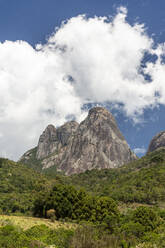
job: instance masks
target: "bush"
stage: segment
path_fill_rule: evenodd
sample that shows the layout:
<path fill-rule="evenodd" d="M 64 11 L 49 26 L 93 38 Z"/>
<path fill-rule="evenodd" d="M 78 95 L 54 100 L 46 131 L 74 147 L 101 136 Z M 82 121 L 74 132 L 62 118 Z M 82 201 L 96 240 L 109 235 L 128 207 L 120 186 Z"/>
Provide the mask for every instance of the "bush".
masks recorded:
<path fill-rule="evenodd" d="M 152 208 L 148 207 L 141 206 L 139 207 L 134 211 L 133 218 L 134 222 L 141 224 L 144 228 L 145 231 L 153 231 L 160 223 L 157 213 L 156 213 Z"/>
<path fill-rule="evenodd" d="M 22 247 L 31 248 L 44 248 L 51 245 L 55 245 L 55 247 L 62 248 L 69 248 L 69 244 L 70 240 L 73 235 L 73 231 L 72 230 L 68 230 L 61 228 L 55 230 L 51 229 L 44 225 L 37 226 L 33 226 L 33 227 L 25 231 L 24 231 L 20 228 L 14 226 L 8 225 L 7 226 L 1 227 L 0 230 L 0 247 L 7 248 L 24 248 Z"/>
<path fill-rule="evenodd" d="M 133 237 L 139 238 L 143 236 L 145 231 L 145 229 L 143 225 L 139 223 L 135 223 L 134 221 L 131 221 L 123 225 L 121 229 L 122 231 L 125 235 L 125 236 L 130 237 L 128 238 L 135 236 Z"/>

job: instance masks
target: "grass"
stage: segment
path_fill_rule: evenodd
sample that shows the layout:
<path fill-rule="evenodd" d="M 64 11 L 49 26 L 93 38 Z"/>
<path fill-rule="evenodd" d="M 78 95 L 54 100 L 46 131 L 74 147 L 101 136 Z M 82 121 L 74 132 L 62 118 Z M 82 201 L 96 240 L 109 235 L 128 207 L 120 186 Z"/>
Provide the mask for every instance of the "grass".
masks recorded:
<path fill-rule="evenodd" d="M 66 222 L 54 221 L 53 223 L 51 220 L 47 219 L 38 218 L 30 217 L 20 216 L 16 216 L 0 215 L 0 226 L 3 226 L 7 224 L 11 224 L 12 225 L 21 227 L 24 230 L 26 230 L 34 226 L 39 225 L 45 225 L 50 228 L 53 229 L 63 228 L 66 229 L 74 229 L 78 226 L 77 225 L 72 223 Z"/>

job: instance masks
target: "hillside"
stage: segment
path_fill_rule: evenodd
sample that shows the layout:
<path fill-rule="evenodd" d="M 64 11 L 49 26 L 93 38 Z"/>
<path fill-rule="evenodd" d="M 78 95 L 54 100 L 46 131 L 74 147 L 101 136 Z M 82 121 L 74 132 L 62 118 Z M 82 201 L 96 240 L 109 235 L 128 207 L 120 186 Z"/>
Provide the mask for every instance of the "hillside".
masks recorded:
<path fill-rule="evenodd" d="M 27 215 L 31 213 L 33 206 L 33 202 L 38 193 L 51 187 L 51 182 L 44 176 L 38 173 L 24 165 L 8 160 L 9 159 L 0 158 L 0 211 L 4 213 L 13 213 L 20 212 Z"/>
<path fill-rule="evenodd" d="M 42 219 L 10 216 L 8 217 L 0 216 L 0 247 L 12 247 L 11 244 L 15 247 L 52 247 L 47 245 L 55 245 L 61 248 L 109 248 L 130 247 L 135 248 L 139 247 L 148 248 L 163 248 L 165 244 L 164 240 L 165 216 L 165 212 L 164 208 L 165 204 L 165 149 L 159 149 L 137 160 L 118 168 L 98 170 L 96 169 L 83 173 L 70 176 L 59 175 L 55 170 L 49 171 L 50 175 L 43 175 L 24 165 L 5 159 L 0 158 L 0 194 L 1 212 L 11 215 L 16 214 L 33 215 L 42 217 Z M 129 208 L 129 203 L 135 203 L 135 208 Z M 125 203 L 124 212 L 120 207 Z M 77 223 L 77 228 L 74 229 L 75 225 L 68 222 Z M 43 219 L 44 217 L 51 218 L 51 221 Z M 51 229 L 57 227 L 56 231 Z"/>
<path fill-rule="evenodd" d="M 112 169 L 99 170 L 95 170 L 87 171 L 78 175 L 72 175 L 69 179 L 71 184 L 75 185 L 77 187 L 84 187 L 87 191 L 97 195 L 102 195 L 109 196 L 116 200 L 126 203 L 134 203 L 132 202 L 151 204 L 161 204 L 163 201 L 165 206 L 165 149 L 161 149 L 148 154 L 140 159 L 132 162 L 120 168 Z"/>
<path fill-rule="evenodd" d="M 69 176 L 70 177 L 58 174 L 54 166 L 41 172 L 49 177 L 47 178 L 55 179 L 59 182 L 61 182 L 64 184 L 70 184 L 74 185 L 77 189 L 84 188 L 88 192 L 95 195 L 104 196 L 109 196 L 118 201 L 125 203 L 136 203 L 155 204 L 164 205 L 165 199 L 165 149 L 160 149 L 150 153 L 140 159 L 136 160 L 125 165 L 119 168 L 107 169 L 97 170 L 99 169 L 87 170 L 86 172 Z M 29 166 L 36 168 L 37 167 L 29 162 Z"/>

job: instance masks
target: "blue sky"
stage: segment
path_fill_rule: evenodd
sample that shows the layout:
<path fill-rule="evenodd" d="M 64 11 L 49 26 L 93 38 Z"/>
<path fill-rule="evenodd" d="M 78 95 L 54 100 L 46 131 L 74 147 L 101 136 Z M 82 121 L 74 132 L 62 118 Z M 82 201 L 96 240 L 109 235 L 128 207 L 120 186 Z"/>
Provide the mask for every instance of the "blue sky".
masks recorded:
<path fill-rule="evenodd" d="M 135 23 L 144 24 L 145 28 L 145 35 L 148 43 L 150 38 L 155 42 L 154 47 L 165 42 L 165 1 L 161 0 L 157 1 L 153 0 L 72 0 L 10 0 L 0 0 L 0 41 L 3 46 L 0 50 L 0 70 L 3 63 L 2 67 L 6 73 L 0 80 L 0 84 L 4 86 L 0 90 L 5 95 L 4 87 L 6 78 L 10 88 L 14 89 L 8 99 L 11 103 L 10 109 L 2 109 L 2 112 L 7 113 L 2 119 L 0 114 L 0 143 L 1 155 L 10 157 L 16 159 L 25 151 L 35 144 L 41 131 L 45 126 L 51 122 L 58 125 L 62 124 L 69 116 L 73 116 L 75 110 L 75 114 L 80 120 L 79 111 L 76 107 L 71 111 L 66 111 L 68 103 L 64 104 L 63 116 L 60 116 L 58 112 L 62 107 L 57 106 L 53 100 L 58 99 L 59 95 L 55 93 L 53 99 L 53 90 L 59 87 L 56 85 L 51 87 L 47 84 L 42 83 L 47 91 L 52 93 L 51 100 L 47 105 L 47 109 L 41 107 L 37 101 L 38 108 L 33 114 L 33 106 L 25 116 L 21 113 L 26 111 L 18 108 L 22 104 L 25 110 L 31 100 L 29 95 L 26 106 L 23 105 L 23 100 L 18 103 L 18 105 L 14 105 L 18 98 L 21 91 L 17 90 L 17 96 L 13 95 L 20 86 L 15 87 L 14 82 L 18 82 L 16 77 L 11 86 L 8 80 L 15 75 L 20 79 L 21 77 L 23 87 L 22 91 L 33 92 L 33 83 L 36 77 L 39 83 L 39 76 L 31 72 L 30 62 L 25 67 L 27 68 L 20 67 L 23 73 L 19 75 L 17 68 L 11 73 L 12 65 L 23 63 L 19 61 L 26 61 L 26 57 L 28 53 L 34 53 L 35 47 L 36 44 L 41 44 L 42 48 L 46 54 L 43 46 L 55 30 L 55 28 L 60 26 L 62 22 L 70 19 L 79 15 L 86 14 L 87 18 L 94 18 L 94 16 L 111 16 L 109 20 L 117 15 L 119 6 L 127 8 L 128 14 L 124 14 L 127 22 L 130 26 L 130 32 Z M 125 110 L 118 108 L 112 108 L 111 104 L 107 104 L 116 118 L 118 124 L 127 141 L 132 149 L 138 148 L 144 150 L 143 153 L 137 153 L 141 157 L 148 146 L 153 135 L 165 129 L 165 107 L 164 100 L 161 99 L 158 104 L 154 105 L 151 98 L 151 104 L 144 104 L 143 108 L 137 107 L 141 114 L 138 114 L 138 121 L 133 117 L 136 105 L 132 111 L 128 104 L 137 104 L 128 102 L 124 98 L 122 104 L 126 104 Z M 86 79 L 84 75 L 81 77 L 82 85 L 76 88 L 76 94 L 71 102 L 81 101 L 80 105 L 87 102 L 81 100 L 85 98 L 93 98 L 93 102 L 102 102 L 105 106 L 105 102 L 102 95 L 94 94 L 94 89 L 90 95 L 82 93 L 83 83 Z M 28 75 L 34 74 L 33 80 L 24 86 L 23 72 L 29 67 Z M 66 38 L 62 39 L 60 35 L 53 38 L 57 43 L 70 46 Z M 38 66 L 40 59 L 33 58 L 34 67 L 40 74 L 40 68 L 48 68 L 43 66 L 44 61 L 39 69 Z M 15 47 L 15 41 L 20 40 L 27 42 L 21 46 L 24 46 L 27 52 L 21 48 Z M 11 58 L 11 52 L 16 53 L 21 53 L 25 56 L 17 61 L 17 57 Z M 71 99 L 64 91 L 59 91 L 62 92 L 61 98 Z M 35 90 L 35 95 L 43 94 L 41 86 L 39 91 Z M 87 25 L 85 21 L 79 20 L 81 31 L 81 25 Z M 65 73 L 58 68 L 58 73 L 54 70 L 54 74 Z M 4 45 L 5 40 L 14 42 L 13 43 Z M 16 116 L 14 113 L 14 108 L 19 110 Z M 82 71 L 77 70 L 75 77 L 78 73 L 82 75 Z M 57 58 L 57 62 L 62 63 L 61 58 Z M 145 99 L 148 99 L 152 95 L 145 95 Z M 72 32 L 71 26 L 68 25 L 68 30 Z M 52 70 L 50 67 L 48 73 L 49 77 Z M 143 33 L 138 33 L 139 37 L 143 37 Z M 91 50 L 96 45 L 91 43 Z M 5 100 L 0 104 L 6 106 Z M 68 34 L 65 28 L 63 35 Z M 163 68 L 160 68 L 160 74 L 162 75 Z M 67 63 L 74 64 L 75 60 Z M 26 135 L 26 130 L 28 130 L 27 137 L 22 137 Z M 89 47 L 84 46 L 87 52 Z M 163 84 L 163 78 L 162 83 L 159 89 L 161 89 Z M 55 118 L 52 113 L 57 113 Z M 121 32 L 121 40 L 124 38 Z M 53 80 L 53 74 L 49 81 Z M 41 118 L 40 112 L 44 113 Z M 73 20 L 74 24 L 78 19 Z M 11 61 L 8 66 L 7 61 Z M 73 68 L 77 68 L 75 63 Z M 91 65 L 87 63 L 87 68 Z M 68 89 L 69 93 L 73 89 Z M 60 121 L 56 121 L 59 116 Z M 44 102 L 45 96 L 42 97 Z M 150 45 L 146 45 L 147 49 Z M 54 63 L 52 68 L 55 68 Z M 113 103 L 117 101 L 116 98 Z M 29 61 L 32 61 L 30 57 Z M 57 112 L 56 108 L 59 108 Z"/>
<path fill-rule="evenodd" d="M 49 36 L 53 32 L 55 27 L 60 25 L 62 21 L 81 14 L 86 14 L 91 17 L 95 15 L 102 16 L 114 15 L 118 6 L 122 5 L 127 7 L 129 12 L 128 19 L 130 23 L 137 21 L 146 25 L 147 31 L 150 35 L 155 34 L 155 40 L 159 42 L 164 42 L 165 34 L 165 14 L 164 16 L 165 2 L 162 0 L 157 1 L 151 0 L 104 0 L 100 1 L 96 0 L 59 0 L 15 0 L 16 1 L 8 0 L 0 0 L 0 31 L 1 29 L 0 37 L 1 41 L 8 40 L 25 40 L 34 45 L 39 42 L 44 42 L 46 36 Z"/>

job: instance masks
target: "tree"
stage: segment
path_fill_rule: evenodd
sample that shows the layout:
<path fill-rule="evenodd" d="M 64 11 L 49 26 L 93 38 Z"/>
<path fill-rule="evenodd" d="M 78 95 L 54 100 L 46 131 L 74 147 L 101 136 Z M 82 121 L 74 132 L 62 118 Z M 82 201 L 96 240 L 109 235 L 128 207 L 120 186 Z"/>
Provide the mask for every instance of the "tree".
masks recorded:
<path fill-rule="evenodd" d="M 141 207 L 138 207 L 135 211 L 133 215 L 133 219 L 135 223 L 140 223 L 145 229 L 145 231 L 153 231 L 159 224 L 159 219 L 157 214 L 152 208 L 143 206 L 139 206 Z"/>

